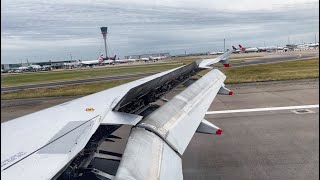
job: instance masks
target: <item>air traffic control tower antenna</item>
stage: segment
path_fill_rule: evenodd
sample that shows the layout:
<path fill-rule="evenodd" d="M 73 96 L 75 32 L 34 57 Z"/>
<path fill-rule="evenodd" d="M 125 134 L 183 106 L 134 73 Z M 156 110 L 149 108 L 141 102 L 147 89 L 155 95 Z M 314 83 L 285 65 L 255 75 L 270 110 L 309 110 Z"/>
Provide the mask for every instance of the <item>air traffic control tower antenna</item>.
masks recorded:
<path fill-rule="evenodd" d="M 101 32 L 103 36 L 105 47 L 105 53 L 106 57 L 108 57 L 107 52 L 107 42 L 106 44 L 107 31 L 108 27 L 101 27 L 100 30 L 101 28 Z"/>

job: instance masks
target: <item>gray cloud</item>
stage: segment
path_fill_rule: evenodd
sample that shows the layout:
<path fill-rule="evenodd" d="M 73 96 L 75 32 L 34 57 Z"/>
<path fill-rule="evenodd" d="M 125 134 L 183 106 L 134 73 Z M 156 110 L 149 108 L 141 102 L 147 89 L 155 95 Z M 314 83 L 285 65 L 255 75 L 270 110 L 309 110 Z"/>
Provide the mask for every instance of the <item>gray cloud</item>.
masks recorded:
<path fill-rule="evenodd" d="M 239 10 L 221 10 L 198 7 L 172 7 L 161 4 L 149 4 L 145 2 L 138 4 L 127 4 L 121 1 L 119 3 L 112 1 L 102 2 L 98 1 L 77 3 L 76 2 L 62 3 L 39 1 L 12 1 L 6 0 L 2 5 L 2 20 L 1 25 L 2 35 L 1 54 L 2 63 L 8 63 L 19 62 L 27 58 L 31 61 L 64 60 L 69 58 L 70 52 L 74 58 L 81 58 L 92 59 L 96 58 L 103 48 L 99 26 L 109 26 L 109 42 L 112 52 L 121 56 L 132 54 L 155 52 L 183 53 L 184 51 L 191 52 L 204 52 L 210 50 L 223 50 L 223 38 L 227 38 L 227 46 L 240 43 L 250 46 L 261 46 L 265 43 L 271 45 L 285 45 L 289 35 L 292 42 L 298 43 L 314 41 L 314 34 L 319 31 L 319 2 L 314 2 L 288 6 L 283 6 L 272 9 L 254 9 L 249 11 Z"/>

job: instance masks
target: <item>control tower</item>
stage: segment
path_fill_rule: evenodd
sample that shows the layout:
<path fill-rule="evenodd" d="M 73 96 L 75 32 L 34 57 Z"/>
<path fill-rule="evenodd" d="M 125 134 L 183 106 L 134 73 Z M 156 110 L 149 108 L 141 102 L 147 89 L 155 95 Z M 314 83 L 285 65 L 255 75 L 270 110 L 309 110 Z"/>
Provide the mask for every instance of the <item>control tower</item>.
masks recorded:
<path fill-rule="evenodd" d="M 100 30 L 101 28 L 101 32 L 103 36 L 105 47 L 105 56 L 108 57 L 107 50 L 107 42 L 106 44 L 107 33 L 108 27 L 101 27 Z"/>

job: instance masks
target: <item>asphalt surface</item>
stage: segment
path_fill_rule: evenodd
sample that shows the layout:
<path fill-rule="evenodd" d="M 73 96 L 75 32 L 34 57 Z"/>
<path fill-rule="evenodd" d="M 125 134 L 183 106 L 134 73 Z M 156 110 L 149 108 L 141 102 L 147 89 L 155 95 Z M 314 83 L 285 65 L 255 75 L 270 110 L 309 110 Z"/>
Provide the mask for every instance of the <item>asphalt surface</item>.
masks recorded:
<path fill-rule="evenodd" d="M 311 112 L 303 114 L 297 114 L 289 110 L 228 114 L 210 115 L 206 115 L 206 119 L 223 129 L 222 135 L 216 136 L 201 134 L 195 134 L 182 158 L 184 180 L 197 179 L 201 180 L 222 179 L 313 179 L 319 179 L 319 109 L 310 109 Z M 309 80 L 304 80 L 269 82 L 237 84 L 235 85 L 227 85 L 227 87 L 234 91 L 234 96 L 229 96 L 218 95 L 210 107 L 208 111 L 219 110 L 223 110 L 288 106 L 319 104 L 319 79 L 313 79 Z M 40 98 L 24 100 L 13 100 L 1 101 L 1 122 L 21 116 L 20 112 L 25 113 L 31 113 L 50 106 L 74 99 L 75 97 L 70 97 L 66 98 Z M 122 153 L 125 147 L 130 130 L 130 126 L 123 126 L 114 133 L 114 134 L 124 138 L 115 142 L 105 142 L 100 148 L 110 151 Z M 169 99 L 180 91 L 174 91 L 165 97 Z"/>
<path fill-rule="evenodd" d="M 144 77 L 158 73 L 160 72 L 148 72 L 150 73 L 129 74 L 113 76 L 105 77 L 99 77 L 95 78 L 85 79 L 66 81 L 53 82 L 37 84 L 22 85 L 16 86 L 5 87 L 1 87 L 1 92 L 15 91 L 20 90 L 32 89 L 43 88 L 68 85 L 86 83 L 102 81 L 110 80 L 114 80 L 127 78 Z M 319 53 L 317 52 L 311 51 L 313 52 L 306 53 L 306 52 L 302 53 L 296 52 L 285 53 L 263 57 L 257 57 L 248 59 L 250 60 L 245 60 L 245 62 L 236 63 L 232 64 L 233 67 L 249 65 L 260 64 L 276 62 L 280 62 L 292 60 L 303 59 L 314 57 L 319 57 Z"/>

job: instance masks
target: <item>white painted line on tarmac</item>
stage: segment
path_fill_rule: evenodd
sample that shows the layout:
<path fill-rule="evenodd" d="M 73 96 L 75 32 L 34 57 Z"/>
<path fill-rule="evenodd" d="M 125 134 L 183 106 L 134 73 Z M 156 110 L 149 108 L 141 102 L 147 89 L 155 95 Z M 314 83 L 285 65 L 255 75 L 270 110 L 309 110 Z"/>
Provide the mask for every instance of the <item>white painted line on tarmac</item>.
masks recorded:
<path fill-rule="evenodd" d="M 221 114 L 234 113 L 249 112 L 253 112 L 270 111 L 285 110 L 300 109 L 317 108 L 319 108 L 319 104 L 315 104 L 317 105 L 307 105 L 295 106 L 277 107 L 261 108 L 245 109 L 229 110 L 213 111 L 209 111 L 205 114 Z"/>

